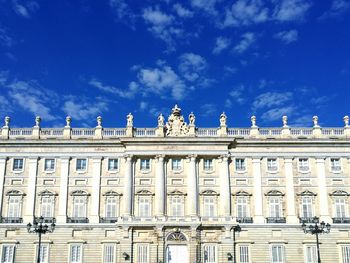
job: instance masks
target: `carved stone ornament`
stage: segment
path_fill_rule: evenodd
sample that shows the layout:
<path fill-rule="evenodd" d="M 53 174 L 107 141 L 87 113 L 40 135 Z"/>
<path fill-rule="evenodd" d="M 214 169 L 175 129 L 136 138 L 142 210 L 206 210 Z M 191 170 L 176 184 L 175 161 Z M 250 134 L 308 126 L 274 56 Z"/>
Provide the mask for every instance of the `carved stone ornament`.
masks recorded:
<path fill-rule="evenodd" d="M 161 113 L 158 117 L 158 127 L 163 127 L 164 125 L 164 117 Z"/>
<path fill-rule="evenodd" d="M 168 117 L 168 121 L 166 124 L 166 136 L 184 136 L 188 135 L 189 130 L 188 126 L 184 120 L 184 118 L 181 114 L 181 109 L 176 105 L 175 105 L 170 116 Z"/>
<path fill-rule="evenodd" d="M 133 118 L 134 118 L 132 114 L 130 112 L 127 116 L 127 127 L 133 127 Z"/>

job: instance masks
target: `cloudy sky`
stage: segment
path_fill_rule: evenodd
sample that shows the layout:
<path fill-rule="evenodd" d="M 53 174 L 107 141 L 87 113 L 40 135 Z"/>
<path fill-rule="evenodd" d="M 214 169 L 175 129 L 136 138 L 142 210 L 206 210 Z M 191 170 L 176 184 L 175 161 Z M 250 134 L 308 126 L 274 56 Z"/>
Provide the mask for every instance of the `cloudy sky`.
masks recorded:
<path fill-rule="evenodd" d="M 125 116 L 131 111 L 134 115 L 134 124 L 138 127 L 155 127 L 158 113 L 168 115 L 174 104 L 178 103 L 186 117 L 192 110 L 196 116 L 196 125 L 204 127 L 218 127 L 219 115 L 224 111 L 228 116 L 228 122 L 231 127 L 250 127 L 250 115 L 256 115 L 258 126 L 281 126 L 281 116 L 287 115 L 291 126 L 312 126 L 312 115 L 318 115 L 322 126 L 343 126 L 343 115 L 350 114 L 349 100 L 350 90 L 350 0 L 189 0 L 185 1 L 173 0 L 136 1 L 118 0 L 62 0 L 58 1 L 40 0 L 0 0 L 0 117 L 11 116 L 11 126 L 29 127 L 34 125 L 34 115 L 42 116 L 42 127 L 63 126 L 67 115 L 71 116 L 75 127 L 96 126 L 96 116 L 102 115 L 104 127 L 125 127 Z"/>

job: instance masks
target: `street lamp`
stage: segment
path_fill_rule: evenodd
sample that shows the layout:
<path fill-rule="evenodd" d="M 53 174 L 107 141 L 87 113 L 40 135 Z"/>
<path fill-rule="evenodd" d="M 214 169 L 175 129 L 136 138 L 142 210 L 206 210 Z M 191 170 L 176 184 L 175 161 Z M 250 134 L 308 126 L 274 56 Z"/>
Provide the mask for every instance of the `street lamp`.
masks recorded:
<path fill-rule="evenodd" d="M 233 229 L 233 262 L 236 263 L 236 232 L 240 232 L 241 230 L 241 228 L 238 224 L 234 226 Z"/>
<path fill-rule="evenodd" d="M 317 254 L 318 259 L 318 263 L 321 263 L 320 253 L 319 246 L 319 239 L 318 235 L 320 234 L 329 233 L 331 228 L 331 226 L 328 222 L 327 224 L 323 221 L 319 224 L 318 225 L 319 221 L 317 217 L 315 217 L 313 221 L 314 223 L 314 225 L 312 225 L 306 226 L 305 222 L 302 224 L 302 228 L 305 234 L 310 233 L 308 234 L 316 235 Z"/>
<path fill-rule="evenodd" d="M 40 258 L 41 240 L 41 236 L 42 234 L 51 233 L 54 231 L 55 227 L 55 223 L 53 222 L 52 221 L 51 225 L 43 224 L 44 222 L 44 218 L 41 216 L 38 220 L 34 220 L 33 226 L 31 223 L 28 223 L 27 225 L 27 229 L 28 233 L 38 233 L 39 237 L 38 249 L 37 258 L 37 263 L 40 263 Z"/>

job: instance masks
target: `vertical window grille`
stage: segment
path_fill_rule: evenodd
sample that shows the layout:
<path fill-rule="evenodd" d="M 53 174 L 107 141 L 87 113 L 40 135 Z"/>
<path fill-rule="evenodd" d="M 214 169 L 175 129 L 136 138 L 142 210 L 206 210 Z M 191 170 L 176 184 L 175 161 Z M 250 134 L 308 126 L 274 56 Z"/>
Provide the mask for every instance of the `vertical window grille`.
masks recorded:
<path fill-rule="evenodd" d="M 342 246 L 341 248 L 342 258 L 342 263 L 350 263 L 350 245 L 346 246 Z"/>
<path fill-rule="evenodd" d="M 243 196 L 239 196 L 241 197 L 237 197 L 237 205 L 236 203 L 237 209 L 237 217 L 242 218 L 247 217 L 248 215 L 247 211 L 248 203 L 247 197 Z"/>
<path fill-rule="evenodd" d="M 87 217 L 86 216 L 86 197 L 82 196 L 76 196 L 74 197 L 73 206 L 73 213 L 72 217 L 79 218 Z"/>
<path fill-rule="evenodd" d="M 115 245 L 113 244 L 105 244 L 104 247 L 104 261 L 102 262 L 107 263 L 114 263 L 115 261 Z"/>
<path fill-rule="evenodd" d="M 3 245 L 2 250 L 2 261 L 0 262 L 7 263 L 14 263 L 15 253 L 15 246 L 13 245 Z"/>
<path fill-rule="evenodd" d="M 247 246 L 243 246 L 243 245 L 239 247 L 239 263 L 249 263 L 249 247 Z"/>
<path fill-rule="evenodd" d="M 54 203 L 53 205 L 54 199 L 52 196 L 42 196 L 41 203 L 41 216 L 45 218 L 46 217 L 53 217 L 53 211 Z"/>
<path fill-rule="evenodd" d="M 17 218 L 21 217 L 21 197 L 17 196 L 11 196 L 9 197 L 8 212 L 8 217 L 11 218 Z"/>
<path fill-rule="evenodd" d="M 281 209 L 280 198 L 278 197 L 270 197 L 269 201 L 270 213 L 270 217 L 276 217 L 274 218 L 281 217 Z"/>
<path fill-rule="evenodd" d="M 172 206 L 171 212 L 172 216 L 184 216 L 183 201 L 181 197 L 179 196 L 173 196 L 171 200 L 171 208 Z"/>
<path fill-rule="evenodd" d="M 139 200 L 139 216 L 142 217 L 150 217 L 151 215 L 151 206 L 149 197 L 140 197 Z"/>
<path fill-rule="evenodd" d="M 208 217 L 212 217 L 216 216 L 215 202 L 215 198 L 211 196 L 209 197 L 204 197 L 204 216 Z"/>
<path fill-rule="evenodd" d="M 106 204 L 105 217 L 108 218 L 113 218 L 117 217 L 117 198 L 115 196 L 111 196 L 106 198 Z"/>
<path fill-rule="evenodd" d="M 281 245 L 274 245 L 271 247 L 272 257 L 272 263 L 284 263 L 284 247 Z"/>
<path fill-rule="evenodd" d="M 215 245 L 205 245 L 204 248 L 204 263 L 215 263 L 217 262 L 216 247 Z"/>
<path fill-rule="evenodd" d="M 317 253 L 316 246 L 307 246 L 306 249 L 306 263 L 317 263 Z"/>
<path fill-rule="evenodd" d="M 149 258 L 148 253 L 148 245 L 144 244 L 139 244 L 137 250 L 137 260 L 138 258 L 137 262 L 140 263 L 149 263 L 148 258 Z"/>
<path fill-rule="evenodd" d="M 73 245 L 71 246 L 70 263 L 81 263 L 82 261 L 82 246 L 80 245 Z"/>
<path fill-rule="evenodd" d="M 312 198 L 308 196 L 304 196 L 303 198 L 302 196 L 302 217 L 305 218 L 309 218 L 313 217 L 313 209 Z"/>

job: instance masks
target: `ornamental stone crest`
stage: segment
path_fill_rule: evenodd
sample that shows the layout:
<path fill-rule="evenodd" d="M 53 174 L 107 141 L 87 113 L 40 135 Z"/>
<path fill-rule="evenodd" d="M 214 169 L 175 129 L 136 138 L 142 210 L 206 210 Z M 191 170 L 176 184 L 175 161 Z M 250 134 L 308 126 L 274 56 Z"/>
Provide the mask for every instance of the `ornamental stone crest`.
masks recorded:
<path fill-rule="evenodd" d="M 184 118 L 181 114 L 181 108 L 178 107 L 178 105 L 175 105 L 170 116 L 168 117 L 168 121 L 166 124 L 166 136 L 184 136 L 188 135 L 189 131 L 189 128 L 187 124 L 184 120 Z M 194 119 L 194 114 L 193 117 Z"/>

